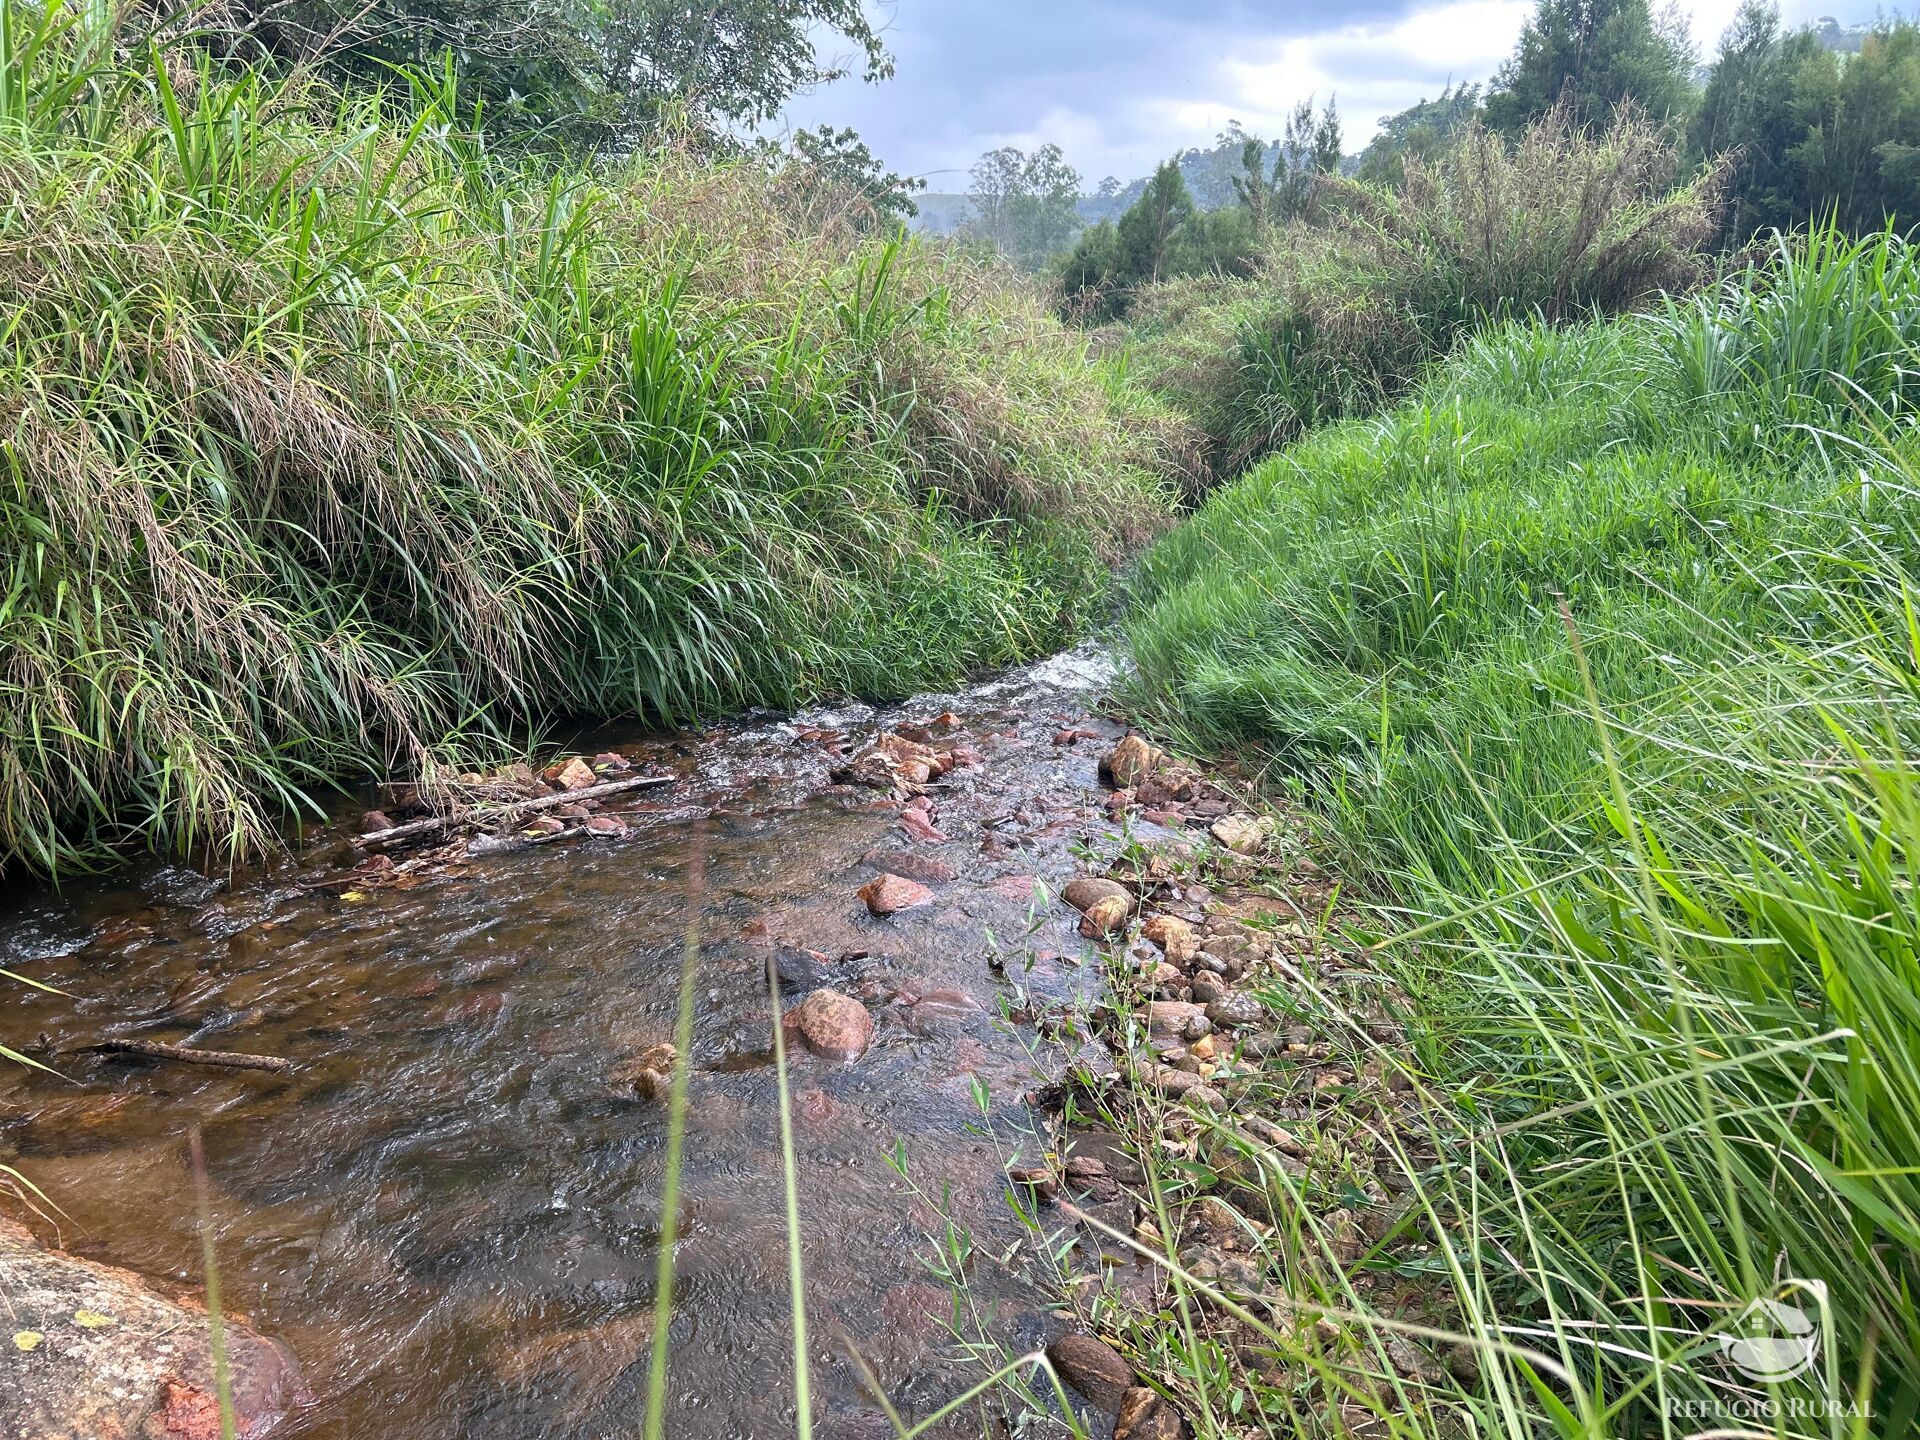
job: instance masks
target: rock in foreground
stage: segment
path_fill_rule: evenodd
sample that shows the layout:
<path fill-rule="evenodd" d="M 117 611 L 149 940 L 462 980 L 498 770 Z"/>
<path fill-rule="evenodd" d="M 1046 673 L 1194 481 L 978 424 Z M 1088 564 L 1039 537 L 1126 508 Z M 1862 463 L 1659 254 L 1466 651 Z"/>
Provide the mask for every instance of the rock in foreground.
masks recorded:
<path fill-rule="evenodd" d="M 23 1226 L 0 1219 L 0 1265 L 7 1314 L 0 1328 L 0 1435 L 28 1440 L 100 1440 L 105 1437 L 217 1440 L 221 1433 L 206 1312 L 168 1298 L 136 1274 L 42 1248 Z M 266 1435 L 293 1401 L 297 1385 L 291 1358 L 278 1345 L 229 1320 L 225 1334 L 236 1434 L 249 1440 Z"/>
<path fill-rule="evenodd" d="M 872 1018 L 864 1004 L 830 988 L 814 992 L 786 1013 L 783 1022 L 811 1052 L 823 1058 L 845 1062 L 857 1059 L 871 1044 L 875 1032 Z"/>
<path fill-rule="evenodd" d="M 934 896 L 926 886 L 895 874 L 884 874 L 860 889 L 859 895 L 871 913 L 882 918 L 904 910 L 923 907 L 932 903 Z"/>

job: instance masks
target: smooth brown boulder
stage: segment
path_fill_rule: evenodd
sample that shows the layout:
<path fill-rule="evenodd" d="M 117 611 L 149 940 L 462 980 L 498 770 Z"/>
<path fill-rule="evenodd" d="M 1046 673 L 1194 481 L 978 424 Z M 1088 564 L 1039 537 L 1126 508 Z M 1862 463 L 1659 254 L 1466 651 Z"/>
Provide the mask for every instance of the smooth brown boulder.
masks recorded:
<path fill-rule="evenodd" d="M 1068 905 L 1084 913 L 1103 899 L 1118 899 L 1131 909 L 1133 902 L 1132 894 L 1116 881 L 1095 877 L 1079 877 L 1067 883 L 1061 892 L 1062 898 Z"/>
<path fill-rule="evenodd" d="M 1111 1345 L 1090 1335 L 1071 1333 L 1057 1338 L 1046 1347 L 1047 1356 L 1060 1376 L 1104 1415 L 1117 1415 L 1126 1394 L 1134 1385 L 1133 1371 Z"/>
<path fill-rule="evenodd" d="M 860 889 L 859 895 L 871 913 L 882 917 L 889 916 L 903 910 L 922 907 L 932 903 L 933 895 L 927 887 L 915 881 L 891 874 L 884 874 Z"/>
<path fill-rule="evenodd" d="M 1084 910 L 1079 930 L 1082 935 L 1091 939 L 1097 939 L 1122 931 L 1132 910 L 1128 901 L 1114 896 L 1108 896 L 1095 901 Z"/>
<path fill-rule="evenodd" d="M 175 1301 L 134 1273 L 42 1248 L 25 1227 L 0 1218 L 0 1290 L 7 1314 L 0 1343 L 0 1435 L 38 1440 L 94 1440 L 98 1437 L 166 1436 L 171 1440 L 217 1440 L 221 1433 L 206 1311 L 188 1301 Z M 228 1319 L 224 1331 L 236 1433 L 244 1440 L 265 1436 L 299 1397 L 293 1361 L 281 1346 Z"/>
<path fill-rule="evenodd" d="M 871 1043 L 874 1033 L 873 1021 L 864 1004 L 830 988 L 815 991 L 786 1013 L 782 1020 L 811 1052 L 823 1058 L 845 1062 L 859 1058 Z"/>

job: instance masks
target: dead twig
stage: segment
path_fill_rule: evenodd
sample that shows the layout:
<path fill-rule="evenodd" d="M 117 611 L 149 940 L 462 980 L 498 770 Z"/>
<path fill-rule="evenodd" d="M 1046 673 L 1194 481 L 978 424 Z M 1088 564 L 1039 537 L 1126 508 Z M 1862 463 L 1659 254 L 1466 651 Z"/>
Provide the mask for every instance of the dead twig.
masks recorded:
<path fill-rule="evenodd" d="M 149 1058 L 225 1068 L 282 1072 L 294 1069 L 293 1062 L 285 1058 L 247 1053 L 206 1050 L 158 1041 L 120 1038 L 102 1041 L 82 1048 L 97 1051 L 127 1053 Z"/>
<path fill-rule="evenodd" d="M 487 826 L 562 805 L 601 798 L 638 789 L 664 787 L 676 783 L 675 777 L 634 777 L 504 805 L 476 807 L 452 814 L 407 823 L 357 837 L 356 844 L 372 847 L 384 847 L 415 837 L 435 834 L 452 827 L 466 825 Z"/>

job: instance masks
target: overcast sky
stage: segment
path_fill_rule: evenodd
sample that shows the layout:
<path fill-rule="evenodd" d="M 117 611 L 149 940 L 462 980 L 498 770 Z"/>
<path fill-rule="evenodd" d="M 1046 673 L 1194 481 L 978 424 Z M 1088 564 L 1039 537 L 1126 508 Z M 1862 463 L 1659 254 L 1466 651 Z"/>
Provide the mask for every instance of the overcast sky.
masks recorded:
<path fill-rule="evenodd" d="M 871 0 L 898 65 L 895 79 L 875 85 L 841 81 L 789 106 L 791 125 L 852 125 L 892 168 L 926 177 L 934 191 L 965 190 L 967 169 L 981 153 L 996 146 L 1059 143 L 1090 189 L 1105 174 L 1131 180 L 1182 148 L 1206 144 L 1234 118 L 1269 138 L 1277 137 L 1291 104 L 1307 95 L 1336 97 L 1350 153 L 1364 145 L 1380 118 L 1437 93 L 1449 82 L 1485 80 L 1511 50 L 1532 0 L 1301 0 L 1297 3 L 1181 0 Z M 1679 0 L 1701 54 L 1710 55 L 1739 0 Z M 1874 0 L 1783 0 L 1782 13 L 1793 23 L 1831 13 L 1847 24 L 1874 17 Z"/>

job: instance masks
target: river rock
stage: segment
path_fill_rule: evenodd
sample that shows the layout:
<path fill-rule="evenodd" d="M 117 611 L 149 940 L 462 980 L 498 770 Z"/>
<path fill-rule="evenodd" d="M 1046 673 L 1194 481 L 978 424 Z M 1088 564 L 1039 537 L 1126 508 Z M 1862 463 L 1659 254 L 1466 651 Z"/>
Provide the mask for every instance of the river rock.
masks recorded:
<path fill-rule="evenodd" d="M 862 863 L 884 873 L 927 885 L 947 883 L 958 877 L 954 867 L 937 858 L 906 851 L 885 851 L 873 850 L 862 856 Z"/>
<path fill-rule="evenodd" d="M 1205 1018 L 1204 1008 L 1200 1005 L 1187 1002 L 1170 1000 L 1154 1000 L 1146 1005 L 1146 1016 L 1150 1038 L 1158 1040 L 1179 1040 L 1185 1038 L 1186 1029 L 1192 1020 Z"/>
<path fill-rule="evenodd" d="M 1187 1430 L 1183 1420 L 1163 1396 L 1148 1388 L 1137 1386 L 1128 1390 L 1123 1397 L 1114 1429 L 1114 1440 L 1186 1440 Z"/>
<path fill-rule="evenodd" d="M 611 1391 L 628 1369 L 650 1353 L 653 1330 L 652 1312 L 640 1312 L 525 1340 L 499 1342 L 489 1348 L 488 1359 L 498 1379 L 509 1389 L 519 1391 L 565 1385 L 574 1404 L 590 1403 Z"/>
<path fill-rule="evenodd" d="M 895 822 L 910 838 L 931 844 L 944 843 L 949 837 L 934 824 L 925 810 L 908 807 L 897 816 Z"/>
<path fill-rule="evenodd" d="M 610 1076 L 610 1081 L 617 1089 L 630 1090 L 646 1099 L 663 1099 L 669 1094 L 678 1052 L 674 1044 L 662 1042 L 649 1047 L 639 1055 L 618 1066 Z"/>
<path fill-rule="evenodd" d="M 1268 835 L 1267 827 L 1254 817 L 1243 814 L 1230 814 L 1214 822 L 1210 827 L 1212 837 L 1230 851 L 1247 855 L 1256 855 L 1264 848 Z"/>
<path fill-rule="evenodd" d="M 1175 916 L 1162 914 L 1150 917 L 1142 926 L 1142 935 L 1162 949 L 1169 963 L 1181 967 L 1189 966 L 1198 954 L 1199 944 L 1197 933 L 1190 923 Z"/>
<path fill-rule="evenodd" d="M 871 1043 L 874 1033 L 873 1021 L 867 1009 L 851 997 L 829 988 L 814 992 L 786 1013 L 783 1023 L 790 1027 L 809 1050 L 823 1058 L 845 1062 L 859 1058 Z"/>
<path fill-rule="evenodd" d="M 1129 901 L 1113 896 L 1108 896 L 1095 901 L 1084 911 L 1079 929 L 1081 934 L 1091 940 L 1111 935 L 1123 929 L 1131 912 Z"/>
<path fill-rule="evenodd" d="M 41 1248 L 25 1227 L 0 1218 L 0 1275 L 4 1275 L 5 1340 L 0 1340 L 0 1435 L 52 1440 L 163 1436 L 171 1440 L 219 1440 L 221 1430 L 205 1309 L 170 1299 L 134 1273 Z M 236 1432 L 244 1440 L 265 1436 L 299 1395 L 296 1373 L 289 1355 L 277 1344 L 228 1319 L 225 1340 Z"/>
<path fill-rule="evenodd" d="M 1207 1004 L 1205 1014 L 1216 1027 L 1235 1028 L 1259 1023 L 1267 1014 L 1265 1007 L 1252 996 L 1241 992 L 1230 992 Z"/>
<path fill-rule="evenodd" d="M 1120 741 L 1102 761 L 1101 769 L 1111 784 L 1117 788 L 1132 788 L 1149 775 L 1164 759 L 1164 754 L 1139 735 L 1129 735 Z"/>
<path fill-rule="evenodd" d="M 1061 1377 L 1101 1412 L 1108 1415 L 1117 1415 L 1127 1392 L 1133 1387 L 1133 1371 L 1111 1345 L 1090 1335 L 1070 1333 L 1058 1337 L 1045 1348 L 1047 1356 Z"/>
<path fill-rule="evenodd" d="M 1116 881 L 1095 877 L 1079 877 L 1067 883 L 1062 892 L 1062 898 L 1075 909 L 1085 913 L 1103 899 L 1119 899 L 1130 911 L 1133 901 L 1132 894 Z"/>
<path fill-rule="evenodd" d="M 932 892 L 923 884 L 894 874 L 884 874 L 860 889 L 859 895 L 871 913 L 882 917 L 889 916 L 904 910 L 923 907 L 933 902 Z"/>

